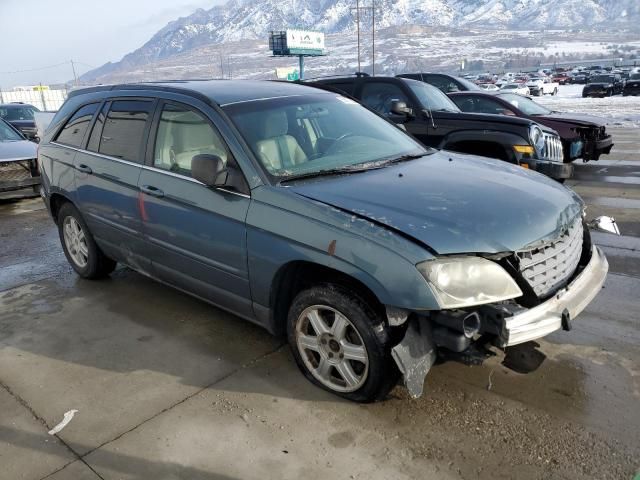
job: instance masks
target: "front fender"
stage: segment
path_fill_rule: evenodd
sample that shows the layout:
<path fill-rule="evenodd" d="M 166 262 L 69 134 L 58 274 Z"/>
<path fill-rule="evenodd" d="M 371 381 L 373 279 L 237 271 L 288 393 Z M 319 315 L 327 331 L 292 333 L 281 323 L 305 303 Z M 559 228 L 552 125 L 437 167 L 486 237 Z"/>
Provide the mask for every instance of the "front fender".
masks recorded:
<path fill-rule="evenodd" d="M 404 237 L 388 228 L 319 202 L 309 200 L 283 188 L 273 187 L 260 187 L 252 192 L 252 200 L 247 217 L 247 243 L 250 281 L 253 302 L 265 307 L 269 306 L 271 289 L 275 277 L 281 267 L 291 262 L 304 261 L 328 267 L 358 280 L 370 289 L 382 304 L 414 310 L 430 310 L 439 308 L 436 300 L 424 279 L 414 266 L 419 262 L 433 257 L 426 248 Z"/>
<path fill-rule="evenodd" d="M 514 145 L 529 145 L 529 140 L 520 135 L 514 133 L 496 130 L 465 130 L 463 131 L 456 131 L 452 132 L 443 138 L 438 148 L 448 150 L 456 150 L 454 145 L 467 142 L 491 144 L 500 146 L 504 150 L 509 162 L 514 163 L 518 163 L 518 159 L 513 148 Z M 473 152 L 464 152 L 469 153 L 473 154 Z"/>

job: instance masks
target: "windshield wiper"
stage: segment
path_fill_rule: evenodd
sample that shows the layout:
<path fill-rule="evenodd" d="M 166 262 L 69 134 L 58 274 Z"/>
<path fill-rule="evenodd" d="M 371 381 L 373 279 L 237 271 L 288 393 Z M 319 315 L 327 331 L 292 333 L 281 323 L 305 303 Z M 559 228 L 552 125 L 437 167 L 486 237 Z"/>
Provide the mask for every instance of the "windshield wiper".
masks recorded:
<path fill-rule="evenodd" d="M 393 164 L 402 162 L 421 158 L 434 152 L 424 152 L 426 153 L 416 154 L 408 154 L 402 155 L 388 159 L 383 163 L 386 165 Z"/>
<path fill-rule="evenodd" d="M 324 169 L 312 172 L 302 173 L 297 175 L 293 175 L 286 178 L 279 182 L 282 183 L 294 180 L 318 177 L 323 176 L 327 176 L 344 174 L 357 173 L 367 171 L 378 168 L 383 168 L 380 166 L 374 166 L 364 167 L 359 165 L 357 166 L 353 165 L 353 166 L 330 169 Z"/>

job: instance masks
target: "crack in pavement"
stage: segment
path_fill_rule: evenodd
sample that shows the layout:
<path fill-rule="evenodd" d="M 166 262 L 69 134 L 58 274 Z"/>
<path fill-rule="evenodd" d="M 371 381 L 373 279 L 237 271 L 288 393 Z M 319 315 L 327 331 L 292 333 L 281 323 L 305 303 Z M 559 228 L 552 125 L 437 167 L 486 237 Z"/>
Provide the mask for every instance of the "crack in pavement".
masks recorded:
<path fill-rule="evenodd" d="M 58 435 L 53 435 L 74 455 L 75 459 L 43 477 L 39 480 L 44 480 L 63 470 L 73 463 L 79 460 L 91 470 L 100 480 L 105 480 L 85 459 L 88 455 L 134 431 L 141 426 L 195 397 L 210 388 L 241 371 L 254 366 L 274 355 L 280 352 L 282 348 L 287 346 L 287 342 L 283 342 L 274 349 L 245 363 L 200 389 L 177 402 L 163 409 L 125 431 L 95 447 L 81 455 L 78 453 Z M 50 427 L 43 418 L 39 416 L 25 400 L 12 391 L 10 387 L 0 380 L 0 386 L 6 390 L 16 401 L 30 412 L 32 416 L 42 424 L 48 431 Z"/>
<path fill-rule="evenodd" d="M 287 346 L 287 342 L 283 342 L 274 349 L 245 363 L 233 370 L 193 393 L 185 397 L 179 401 L 165 408 L 148 418 L 144 420 L 127 430 L 119 434 L 115 437 L 99 445 L 83 454 L 79 459 L 83 459 L 87 456 L 105 446 L 119 439 L 143 425 L 193 398 L 201 393 L 241 371 L 254 366 L 274 355 L 280 352 L 282 348 Z"/>
<path fill-rule="evenodd" d="M 7 384 L 0 380 L 0 385 L 6 392 L 32 415 L 34 419 L 35 419 L 44 426 L 47 431 L 49 431 L 51 427 L 47 423 L 45 419 L 39 415 L 35 411 L 28 403 L 28 402 L 12 390 Z M 42 478 L 47 478 L 68 466 L 78 460 L 85 464 L 96 476 L 102 480 L 105 479 L 97 473 L 93 468 L 84 461 L 81 455 L 80 455 L 57 434 L 52 435 L 59 440 L 75 458 L 74 460 L 66 464 L 61 468 Z"/>

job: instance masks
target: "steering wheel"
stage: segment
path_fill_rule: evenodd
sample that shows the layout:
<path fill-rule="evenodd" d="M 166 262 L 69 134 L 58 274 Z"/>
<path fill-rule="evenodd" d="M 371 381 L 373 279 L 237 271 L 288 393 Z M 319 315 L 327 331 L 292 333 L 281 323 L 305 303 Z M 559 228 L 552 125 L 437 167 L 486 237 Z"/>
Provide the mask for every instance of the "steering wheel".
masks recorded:
<path fill-rule="evenodd" d="M 341 142 L 346 139 L 350 137 L 355 136 L 351 131 L 340 136 L 336 139 L 335 140 L 327 150 L 327 153 L 336 150 L 336 146 Z"/>

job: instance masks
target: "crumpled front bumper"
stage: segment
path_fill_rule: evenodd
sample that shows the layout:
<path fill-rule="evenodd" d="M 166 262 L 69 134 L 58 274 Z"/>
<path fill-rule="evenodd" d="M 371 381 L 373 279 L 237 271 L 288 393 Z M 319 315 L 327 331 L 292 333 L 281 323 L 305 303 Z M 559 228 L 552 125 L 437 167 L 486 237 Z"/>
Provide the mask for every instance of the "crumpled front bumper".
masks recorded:
<path fill-rule="evenodd" d="M 520 312 L 504 319 L 503 341 L 504 346 L 511 346 L 540 338 L 560 329 L 572 320 L 585 309 L 601 289 L 605 281 L 608 270 L 608 262 L 602 251 L 597 247 L 593 245 L 591 259 L 585 268 L 569 285 L 557 292 L 554 296 L 538 306 Z"/>

